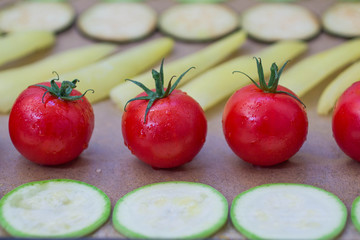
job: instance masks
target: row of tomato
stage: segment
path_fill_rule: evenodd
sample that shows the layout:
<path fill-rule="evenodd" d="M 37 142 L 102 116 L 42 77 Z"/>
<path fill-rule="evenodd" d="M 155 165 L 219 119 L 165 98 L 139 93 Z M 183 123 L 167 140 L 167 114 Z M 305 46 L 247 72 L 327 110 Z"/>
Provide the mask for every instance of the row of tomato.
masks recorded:
<path fill-rule="evenodd" d="M 287 160 L 297 153 L 305 141 L 308 133 L 308 121 L 305 106 L 292 91 L 277 84 L 286 63 L 280 68 L 274 63 L 271 68 L 270 80 L 264 80 L 261 59 L 256 59 L 260 80 L 250 85 L 240 89 L 231 96 L 225 106 L 222 120 L 224 136 L 231 149 L 243 160 L 258 166 L 271 166 Z M 85 97 L 86 92 L 82 94 L 75 89 L 78 80 L 58 82 L 59 76 L 51 81 L 31 86 L 21 93 L 13 106 L 9 119 L 9 133 L 14 146 L 26 158 L 36 163 L 44 165 L 56 165 L 65 163 L 75 159 L 87 148 L 94 128 L 94 113 L 91 105 Z M 178 78 L 173 85 L 164 86 L 163 66 L 161 64 L 160 71 L 153 70 L 152 74 L 156 83 L 156 89 L 151 90 L 139 82 L 132 81 L 145 91 L 141 94 L 130 100 L 122 117 L 122 132 L 125 144 L 139 159 L 156 168 L 170 168 L 179 166 L 192 160 L 201 149 L 205 141 L 207 132 L 207 122 L 203 110 L 195 100 L 185 93 L 175 88 L 187 71 Z M 360 101 L 360 82 L 353 85 L 343 93 L 334 110 L 332 126 L 334 137 L 340 148 L 353 159 L 360 161 Z"/>

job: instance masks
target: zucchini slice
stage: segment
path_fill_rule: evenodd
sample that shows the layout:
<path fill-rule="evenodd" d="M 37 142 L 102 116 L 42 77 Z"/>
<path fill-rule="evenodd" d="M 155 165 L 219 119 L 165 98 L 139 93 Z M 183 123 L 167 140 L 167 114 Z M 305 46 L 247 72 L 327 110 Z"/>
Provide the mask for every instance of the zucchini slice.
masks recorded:
<path fill-rule="evenodd" d="M 342 37 L 350 38 L 360 36 L 360 2 L 340 2 L 333 5 L 325 11 L 322 17 L 322 23 L 324 28 L 326 32 Z"/>
<path fill-rule="evenodd" d="M 359 196 L 353 201 L 351 211 L 351 218 L 352 222 L 357 230 L 358 231 L 360 232 L 360 196 Z"/>
<path fill-rule="evenodd" d="M 20 1 L 16 3 L 5 8 L 0 11 L 0 30 L 5 32 L 9 32 L 21 30 L 40 30 L 49 31 L 57 33 L 62 31 L 66 29 L 71 26 L 74 21 L 76 13 L 73 7 L 69 3 L 57 1 Z"/>
<path fill-rule="evenodd" d="M 184 4 L 176 5 L 166 10 L 161 14 L 158 25 L 160 30 L 166 34 L 185 41 L 209 41 L 217 39 L 230 33 L 238 28 L 238 16 L 233 10 L 220 4 L 204 3 L 193 3 L 191 4 Z"/>
<path fill-rule="evenodd" d="M 80 237 L 88 234 L 94 231 L 107 221 L 111 212 L 111 203 L 109 198 L 99 189 L 91 185 L 79 181 L 64 179 L 51 180 L 32 182 L 19 186 L 5 195 L 0 202 L 0 223 L 5 230 L 11 235 L 17 237 L 30 237 L 34 238 L 43 237 Z"/>
<path fill-rule="evenodd" d="M 277 184 L 266 184 L 248 190 L 238 195 L 233 201 L 230 214 L 231 219 L 236 229 L 246 237 L 252 239 L 332 239 L 341 233 L 346 223 L 347 215 L 347 211 L 346 207 L 338 197 L 331 193 L 320 188 L 309 185 L 285 183 Z"/>
<path fill-rule="evenodd" d="M 157 14 L 153 9 L 144 3 L 130 2 L 115 2 L 107 2 L 99 3 L 91 7 L 80 16 L 77 24 L 80 31 L 87 36 L 93 39 L 117 42 L 127 42 L 142 39 L 151 34 L 156 29 Z"/>
<path fill-rule="evenodd" d="M 197 238 L 205 238 L 210 236 L 216 232 L 226 223 L 228 214 L 228 202 L 222 194 L 213 188 L 205 184 L 188 182 L 163 182 L 144 186 L 133 191 L 127 194 L 116 203 L 113 213 L 113 222 L 115 229 L 127 237 L 132 238 L 151 238 L 155 239 L 164 238 L 168 239 Z"/>
<path fill-rule="evenodd" d="M 248 32 L 249 36 L 260 41 L 267 42 L 273 42 L 281 40 L 307 40 L 316 36 L 321 31 L 321 24 L 317 17 L 307 9 L 299 5 L 287 3 L 263 3 L 248 9 L 242 14 L 241 24 L 244 30 Z"/>

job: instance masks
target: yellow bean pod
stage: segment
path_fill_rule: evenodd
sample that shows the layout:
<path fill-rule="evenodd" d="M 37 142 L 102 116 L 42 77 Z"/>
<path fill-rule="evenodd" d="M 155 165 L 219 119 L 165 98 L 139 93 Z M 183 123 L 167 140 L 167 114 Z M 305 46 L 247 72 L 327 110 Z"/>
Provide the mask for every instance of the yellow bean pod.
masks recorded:
<path fill-rule="evenodd" d="M 258 82 L 258 74 L 256 65 L 252 55 L 250 56 L 241 56 L 226 62 L 206 72 L 180 88 L 181 90 L 186 92 L 196 100 L 201 105 L 204 110 L 208 110 L 216 104 L 228 97 L 238 89 L 249 84 L 250 80 L 245 75 L 241 75 L 238 73 L 233 74 L 233 71 L 240 71 L 245 73 Z M 256 57 L 261 57 L 265 76 L 267 78 L 270 74 L 270 67 L 272 63 L 276 62 L 278 66 L 282 66 L 287 60 L 293 59 L 303 53 L 307 49 L 307 45 L 305 43 L 298 41 L 282 41 L 284 42 L 279 42 L 255 54 Z"/>
<path fill-rule="evenodd" d="M 300 97 L 304 95 L 323 80 L 360 58 L 360 39 L 353 39 L 355 40 L 350 40 L 340 45 L 308 57 L 304 59 L 285 72 L 281 77 L 280 84 L 287 87 L 293 91 Z"/>
<path fill-rule="evenodd" d="M 174 61 L 169 63 L 164 62 L 164 74 L 165 86 L 167 86 L 168 82 L 173 75 L 179 76 L 189 68 L 192 67 L 197 68 L 188 72 L 184 78 L 180 81 L 179 86 L 183 84 L 208 69 L 214 66 L 222 61 L 232 53 L 233 53 L 246 41 L 246 35 L 243 31 L 239 31 L 232 34 L 225 38 L 220 40 L 197 52 Z M 120 109 L 123 109 L 126 102 L 137 95 L 142 92 L 142 89 L 130 82 L 126 82 L 117 86 L 111 90 L 110 95 L 111 99 L 118 105 Z M 132 79 L 142 83 L 151 89 L 155 87 L 151 74 L 147 72 Z"/>
<path fill-rule="evenodd" d="M 56 77 L 51 73 L 55 71 L 59 74 L 61 79 L 64 72 L 65 73 L 77 69 L 92 63 L 111 53 L 115 49 L 115 45 L 103 44 L 95 44 L 93 45 L 75 49 L 71 49 L 66 51 L 46 58 L 31 64 L 16 68 L 15 68 L 0 72 L 0 113 L 8 113 L 19 94 L 30 85 L 31 85 L 46 81 L 51 78 Z"/>
<path fill-rule="evenodd" d="M 9 33 L 5 36 L 0 39 L 0 66 L 5 64 L 22 58 L 26 56 L 39 50 L 48 48 L 52 46 L 55 42 L 55 38 L 53 32 L 41 31 L 24 31 L 20 32 L 15 32 Z"/>
<path fill-rule="evenodd" d="M 93 89 L 95 90 L 94 94 L 87 94 L 86 96 L 89 101 L 93 103 L 108 97 L 111 89 L 117 85 L 124 82 L 126 78 L 131 78 L 147 70 L 159 62 L 163 58 L 170 53 L 175 42 L 169 38 L 159 38 L 116 54 L 108 58 L 93 64 L 69 73 L 63 76 L 64 79 L 78 79 L 81 81 L 78 85 L 77 89 L 82 92 L 86 91 L 88 89 Z"/>
<path fill-rule="evenodd" d="M 325 88 L 320 97 L 317 107 L 317 111 L 319 115 L 325 115 L 329 114 L 335 105 L 337 100 L 347 88 L 351 86 L 355 82 L 360 81 L 360 60 L 349 67 L 341 73 Z"/>

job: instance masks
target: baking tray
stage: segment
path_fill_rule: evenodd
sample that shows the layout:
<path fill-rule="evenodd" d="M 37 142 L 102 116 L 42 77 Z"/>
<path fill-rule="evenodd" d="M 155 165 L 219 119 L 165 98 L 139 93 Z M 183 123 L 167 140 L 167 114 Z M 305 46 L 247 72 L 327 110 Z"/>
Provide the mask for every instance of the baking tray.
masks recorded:
<path fill-rule="evenodd" d="M 166 181 L 188 181 L 205 183 L 214 187 L 224 194 L 230 204 L 236 195 L 250 188 L 267 183 L 297 183 L 310 184 L 327 190 L 337 195 L 345 204 L 349 212 L 353 201 L 360 193 L 359 179 L 360 164 L 344 155 L 336 144 L 332 136 L 331 125 L 331 116 L 318 116 L 316 112 L 316 106 L 320 93 L 333 76 L 315 88 L 302 98 L 307 107 L 309 130 L 307 139 L 300 151 L 287 162 L 268 168 L 256 167 L 241 160 L 229 149 L 222 132 L 221 118 L 225 100 L 206 112 L 208 123 L 208 132 L 205 144 L 201 151 L 190 163 L 178 168 L 167 170 L 155 170 L 138 160 L 124 145 L 121 130 L 121 121 L 122 113 L 111 100 L 106 100 L 93 105 L 96 120 L 94 132 L 88 149 L 84 151 L 78 159 L 67 164 L 55 167 L 39 166 L 27 160 L 18 153 L 12 144 L 8 132 L 8 115 L 0 115 L 0 197 L 19 185 L 32 181 L 60 178 L 66 178 L 80 180 L 96 186 L 103 190 L 110 198 L 113 206 L 118 199 L 130 191 L 147 184 Z M 68 49 L 94 43 L 96 41 L 87 39 L 80 34 L 74 25 L 73 27 L 57 35 L 57 43 L 52 49 L 32 56 L 15 64 L 19 65 L 27 63 L 44 56 L 53 54 Z M 322 33 L 308 42 L 309 48 L 304 57 L 340 44 L 347 40 Z M 166 58 L 167 62 L 196 51 L 211 43 L 190 43 L 177 41 L 172 54 Z M 335 1 L 325 0 L 301 0 L 297 2 L 319 15 Z M 115 231 L 110 220 L 104 226 L 89 236 L 96 238 L 117 238 L 124 237 Z M 269 45 L 249 39 L 234 55 L 251 54 Z M 228 220 L 228 224 L 212 237 L 223 239 L 243 239 L 242 235 L 238 233 Z M 259 3 L 253 0 L 230 0 L 226 4 L 240 14 L 246 9 Z M 346 228 L 338 239 L 360 239 L 359 235 L 348 217 Z M 165 9 L 178 3 L 174 1 L 164 0 L 145 1 L 160 13 Z M 125 44 L 118 44 L 118 51 L 122 51 L 163 35 L 156 31 L 151 37 L 136 42 Z M 97 1 L 83 0 L 71 1 L 79 14 Z M 0 236 L 8 236 L 0 227 Z M 16 66 L 11 64 L 1 69 Z M 12 1 L 1 1 L 1 5 Z"/>

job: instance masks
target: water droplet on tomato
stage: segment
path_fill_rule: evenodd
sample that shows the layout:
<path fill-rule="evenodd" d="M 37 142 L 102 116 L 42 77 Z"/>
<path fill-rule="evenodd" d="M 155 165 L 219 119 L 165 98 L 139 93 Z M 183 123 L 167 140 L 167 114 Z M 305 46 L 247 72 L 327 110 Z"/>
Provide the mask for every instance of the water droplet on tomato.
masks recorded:
<path fill-rule="evenodd" d="M 250 144 L 254 144 L 258 142 L 257 140 L 252 140 L 251 139 Z"/>
<path fill-rule="evenodd" d="M 141 129 L 140 132 L 140 138 L 145 138 L 146 137 L 146 133 L 144 129 Z"/>

